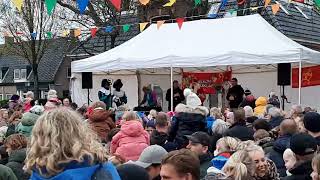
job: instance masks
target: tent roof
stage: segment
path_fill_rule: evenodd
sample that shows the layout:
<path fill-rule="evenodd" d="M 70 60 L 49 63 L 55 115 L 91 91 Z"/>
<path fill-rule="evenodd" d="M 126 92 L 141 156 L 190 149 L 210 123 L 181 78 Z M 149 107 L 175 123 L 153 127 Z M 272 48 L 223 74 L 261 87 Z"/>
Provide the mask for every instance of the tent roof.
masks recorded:
<path fill-rule="evenodd" d="M 128 70 L 150 68 L 177 67 L 204 67 L 232 65 L 271 64 L 306 61 L 304 62 L 320 64 L 320 53 L 305 47 L 293 41 L 278 31 L 259 15 L 246 16 L 211 20 L 210 19 L 187 22 L 184 23 L 180 31 L 176 23 L 165 24 L 158 30 L 156 24 L 153 24 L 142 33 L 123 44 L 111 50 L 89 58 L 72 62 L 72 72 L 107 72 L 119 70 Z"/>

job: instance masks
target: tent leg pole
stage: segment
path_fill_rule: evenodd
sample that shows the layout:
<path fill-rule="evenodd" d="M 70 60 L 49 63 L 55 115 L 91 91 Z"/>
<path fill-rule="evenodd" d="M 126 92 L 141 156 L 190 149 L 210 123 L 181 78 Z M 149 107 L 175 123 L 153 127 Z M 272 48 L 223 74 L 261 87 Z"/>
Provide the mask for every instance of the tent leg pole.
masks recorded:
<path fill-rule="evenodd" d="M 301 104 L 301 93 L 302 79 L 302 61 L 300 61 L 299 64 L 299 91 L 298 95 L 299 93 L 298 102 L 300 106 Z"/>
<path fill-rule="evenodd" d="M 173 107 L 174 109 L 173 104 L 173 68 L 171 64 L 170 71 L 170 78 L 171 82 L 170 80 L 171 86 L 170 84 L 171 90 L 171 99 L 170 103 L 171 105 L 171 109 L 170 109 L 173 113 Z"/>

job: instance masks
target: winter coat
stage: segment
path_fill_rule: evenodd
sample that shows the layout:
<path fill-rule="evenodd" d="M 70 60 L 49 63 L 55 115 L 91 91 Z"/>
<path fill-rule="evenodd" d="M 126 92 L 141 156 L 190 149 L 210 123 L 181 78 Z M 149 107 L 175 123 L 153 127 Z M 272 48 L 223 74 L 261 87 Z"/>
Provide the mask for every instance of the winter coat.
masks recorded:
<path fill-rule="evenodd" d="M 256 144 L 262 147 L 266 155 L 267 154 L 268 154 L 272 151 L 273 147 L 274 141 L 271 137 L 268 137 L 261 139 L 256 142 Z"/>
<path fill-rule="evenodd" d="M 230 108 L 238 108 L 240 104 L 243 100 L 244 91 L 242 87 L 239 85 L 238 85 L 231 87 L 228 91 L 227 96 L 227 100 L 229 100 L 229 102 Z M 233 96 L 234 98 L 234 100 L 230 100 L 230 96 Z"/>
<path fill-rule="evenodd" d="M 17 178 L 11 169 L 11 168 L 8 167 L 1 164 L 0 165 L 0 179 L 3 180 L 18 180 Z"/>
<path fill-rule="evenodd" d="M 247 128 L 245 123 L 235 123 L 228 129 L 224 135 L 224 136 L 228 136 L 237 138 L 241 140 L 242 141 L 253 140 L 254 131 L 248 127 Z"/>
<path fill-rule="evenodd" d="M 82 162 L 84 163 L 78 163 L 72 162 L 67 164 L 62 172 L 52 177 L 48 177 L 48 178 L 41 175 L 37 170 L 33 170 L 30 180 L 89 180 L 93 179 L 98 180 L 110 179 L 115 180 L 120 180 L 120 177 L 115 167 L 110 163 L 91 165 L 88 163 Z"/>
<path fill-rule="evenodd" d="M 181 104 L 176 107 L 176 113 L 174 117 L 173 116 L 173 120 L 169 135 L 169 141 L 172 141 L 177 144 L 179 149 L 186 146 L 188 142 L 188 141 L 185 137 L 185 135 L 190 135 L 196 132 L 200 131 L 207 132 L 206 125 L 206 117 L 208 113 L 208 109 L 206 107 L 200 106 L 193 108 L 189 106 Z"/>
<path fill-rule="evenodd" d="M 320 146 L 320 136 L 316 137 L 315 138 L 318 146 Z"/>
<path fill-rule="evenodd" d="M 254 96 L 253 95 L 250 95 L 246 96 L 244 100 L 243 100 L 239 106 L 239 107 L 243 107 L 242 108 L 246 106 L 250 106 L 253 110 L 256 106 L 255 103 L 256 100 Z"/>
<path fill-rule="evenodd" d="M 231 153 L 220 153 L 220 154 L 216 156 L 211 160 L 212 166 L 220 170 L 222 170 L 223 167 L 230 157 L 231 155 Z"/>
<path fill-rule="evenodd" d="M 158 145 L 163 147 L 167 152 L 171 152 L 172 151 L 177 150 L 177 145 L 175 143 L 167 141 L 169 137 L 167 133 L 156 131 L 158 130 L 154 130 L 151 134 L 150 139 L 150 145 Z"/>
<path fill-rule="evenodd" d="M 295 167 L 289 171 L 292 175 L 290 176 L 285 177 L 281 180 L 312 180 L 312 178 L 310 176 L 313 170 L 312 171 L 311 161 L 307 161 L 307 162 L 300 164 Z"/>
<path fill-rule="evenodd" d="M 266 97 L 259 97 L 256 101 L 256 103 L 255 101 L 256 107 L 254 109 L 254 114 L 255 116 L 259 116 L 264 115 L 265 111 L 266 111 L 267 99 Z"/>
<path fill-rule="evenodd" d="M 274 127 L 280 126 L 281 122 L 283 121 L 283 117 L 279 116 L 281 117 L 277 117 L 271 118 L 271 121 L 270 119 L 269 124 L 271 127 L 271 129 L 276 128 Z"/>
<path fill-rule="evenodd" d="M 174 96 L 173 99 L 173 104 L 174 110 L 176 106 L 185 100 L 185 98 L 183 92 L 180 88 L 175 88 L 177 89 L 173 89 L 173 95 L 178 94 L 180 95 L 178 96 Z M 169 88 L 166 93 L 166 101 L 168 101 L 168 111 L 171 111 L 171 88 Z"/>
<path fill-rule="evenodd" d="M 111 117 L 111 113 L 110 111 L 102 110 L 94 110 L 89 116 L 89 117 L 88 121 L 90 126 L 98 135 L 102 141 L 106 141 L 107 136 L 110 130 L 116 127 L 116 126 Z"/>
<path fill-rule="evenodd" d="M 264 174 L 266 175 L 262 177 L 260 177 L 255 174 L 254 177 L 255 180 L 280 180 L 280 177 L 277 171 L 277 169 L 274 163 L 274 162 L 269 159 L 267 159 L 267 165 L 268 173 Z"/>
<path fill-rule="evenodd" d="M 10 167 L 16 176 L 17 178 L 18 176 L 19 180 L 27 180 L 31 177 L 30 176 L 29 174 L 24 172 L 23 168 L 25 159 L 26 159 L 26 149 L 21 149 L 14 151 L 9 155 L 8 162 L 6 165 L 8 167 Z"/>
<path fill-rule="evenodd" d="M 221 170 L 214 167 L 209 167 L 211 168 L 208 168 L 206 177 L 204 178 L 207 180 L 232 180 L 232 178 L 231 177 L 227 177 L 227 175 Z"/>
<path fill-rule="evenodd" d="M 200 165 L 200 178 L 201 180 L 204 179 L 207 173 L 207 169 L 212 166 L 211 161 L 212 157 L 211 154 L 208 153 L 200 156 L 199 155 Z"/>
<path fill-rule="evenodd" d="M 283 155 L 284 151 L 288 148 L 290 148 L 290 140 L 291 136 L 287 135 L 283 136 L 281 136 L 274 142 L 272 150 L 267 154 L 267 157 L 274 162 L 277 168 L 280 177 L 285 177 L 286 175 L 286 170 L 285 163 L 283 159 Z"/>
<path fill-rule="evenodd" d="M 131 160 L 136 161 L 139 157 L 143 150 L 150 145 L 150 138 L 148 133 L 144 130 L 141 122 L 137 120 L 130 120 L 132 121 L 127 121 L 121 126 L 121 130 L 112 138 L 111 145 L 111 153 L 113 154 L 117 154 L 119 155 L 127 161 Z"/>
<path fill-rule="evenodd" d="M 213 134 L 212 133 L 212 125 L 214 124 L 215 120 L 215 118 L 214 118 L 210 116 L 206 118 L 206 122 L 209 135 Z"/>

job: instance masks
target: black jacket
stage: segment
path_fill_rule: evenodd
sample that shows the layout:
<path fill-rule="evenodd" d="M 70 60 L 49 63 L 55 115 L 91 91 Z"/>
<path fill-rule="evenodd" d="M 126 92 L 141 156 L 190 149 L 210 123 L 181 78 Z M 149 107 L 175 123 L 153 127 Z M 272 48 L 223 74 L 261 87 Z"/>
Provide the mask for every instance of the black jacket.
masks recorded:
<path fill-rule="evenodd" d="M 309 161 L 304 163 L 303 163 L 294 168 L 289 171 L 289 172 L 293 175 L 282 178 L 282 180 L 312 180 L 312 178 L 310 176 L 313 170 L 312 171 L 311 161 Z"/>
<path fill-rule="evenodd" d="M 161 132 L 159 132 L 156 130 L 154 130 L 151 135 L 150 138 L 150 145 L 157 145 L 161 146 L 168 152 L 172 151 L 177 150 L 177 145 L 175 143 L 171 142 L 168 141 L 169 136 L 165 133 Z"/>
<path fill-rule="evenodd" d="M 173 94 L 177 94 L 178 92 L 179 96 L 175 97 L 173 97 L 173 104 L 174 108 L 180 103 L 184 101 L 185 99 L 183 92 L 180 88 L 176 88 L 178 89 L 173 89 Z M 166 95 L 166 101 L 170 102 L 168 104 L 168 110 L 171 111 L 171 88 L 167 90 Z"/>
<path fill-rule="evenodd" d="M 254 131 L 246 126 L 245 122 L 243 123 L 236 123 L 231 126 L 230 127 L 226 132 L 224 135 L 224 136 L 228 136 L 237 138 L 241 140 L 241 141 L 254 140 L 253 135 L 254 135 Z"/>
<path fill-rule="evenodd" d="M 277 117 L 271 118 L 271 121 L 270 119 L 269 123 L 272 129 L 278 126 L 280 126 L 281 122 L 283 121 L 283 117 L 279 116 L 281 117 Z"/>
<path fill-rule="evenodd" d="M 201 180 L 204 179 L 207 173 L 207 169 L 212 166 L 212 165 L 211 161 L 213 157 L 212 156 L 211 154 L 207 153 L 208 154 L 201 155 L 199 156 L 200 164 L 200 178 Z"/>
<path fill-rule="evenodd" d="M 229 103 L 231 109 L 232 108 L 238 108 L 240 104 L 243 100 L 244 91 L 242 87 L 240 85 L 236 85 L 236 86 L 231 87 L 228 92 L 227 95 L 227 100 L 229 100 Z M 233 100 L 230 100 L 229 99 L 231 95 L 232 96 L 236 99 Z"/>
<path fill-rule="evenodd" d="M 30 176 L 29 174 L 24 172 L 23 168 L 25 159 L 26 159 L 26 149 L 21 149 L 12 152 L 9 157 L 8 162 L 6 165 L 7 167 L 11 168 L 14 173 L 19 180 L 27 180 L 31 177 Z"/>

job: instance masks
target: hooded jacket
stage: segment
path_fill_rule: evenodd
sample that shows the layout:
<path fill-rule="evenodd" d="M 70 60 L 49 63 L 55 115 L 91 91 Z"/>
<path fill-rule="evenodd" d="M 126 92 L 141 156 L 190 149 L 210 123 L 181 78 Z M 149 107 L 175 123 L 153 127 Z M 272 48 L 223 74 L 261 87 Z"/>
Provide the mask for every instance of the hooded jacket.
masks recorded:
<path fill-rule="evenodd" d="M 113 154 L 117 154 L 124 158 L 126 162 L 130 160 L 136 161 L 139 157 L 143 150 L 150 145 L 150 138 L 148 133 L 144 130 L 141 122 L 137 120 L 130 120 L 132 121 L 127 121 L 122 124 L 120 132 L 115 135 L 112 139 L 111 144 L 111 153 Z"/>
<path fill-rule="evenodd" d="M 115 124 L 110 116 L 111 116 L 111 112 L 104 110 L 95 110 L 89 115 L 89 119 L 88 121 L 91 127 L 98 135 L 102 141 L 106 141 L 107 135 L 111 129 L 115 128 L 116 127 Z"/>
<path fill-rule="evenodd" d="M 15 151 L 14 151 L 9 155 L 8 162 L 6 165 L 7 167 L 11 168 L 16 177 L 20 178 L 18 179 L 21 180 L 28 180 L 30 176 L 29 174 L 24 172 L 23 168 L 25 159 L 26 159 L 26 149 L 20 149 Z"/>
<path fill-rule="evenodd" d="M 265 97 L 259 97 L 256 101 L 255 103 L 256 107 L 254 109 L 254 115 L 257 116 L 264 115 L 266 108 L 267 102 L 267 98 Z"/>
<path fill-rule="evenodd" d="M 245 122 L 241 123 L 242 122 L 238 122 L 229 127 L 229 129 L 225 132 L 224 136 L 228 136 L 237 138 L 241 140 L 241 141 L 254 140 L 253 135 L 254 135 L 254 131 L 251 129 L 247 127 Z"/>
<path fill-rule="evenodd" d="M 168 137 L 167 133 L 156 131 L 158 130 L 154 130 L 151 134 L 150 139 L 150 145 L 157 145 L 161 146 L 168 152 L 170 152 L 174 150 L 177 150 L 177 146 L 173 142 L 169 142 L 168 140 L 169 136 Z"/>
<path fill-rule="evenodd" d="M 0 179 L 3 180 L 18 180 L 14 173 L 13 172 L 10 168 L 1 164 L 0 165 Z"/>
<path fill-rule="evenodd" d="M 312 171 L 311 161 L 308 161 L 298 165 L 289 171 L 292 175 L 284 178 L 281 180 L 312 180 L 312 178 L 310 176 L 313 170 Z"/>

